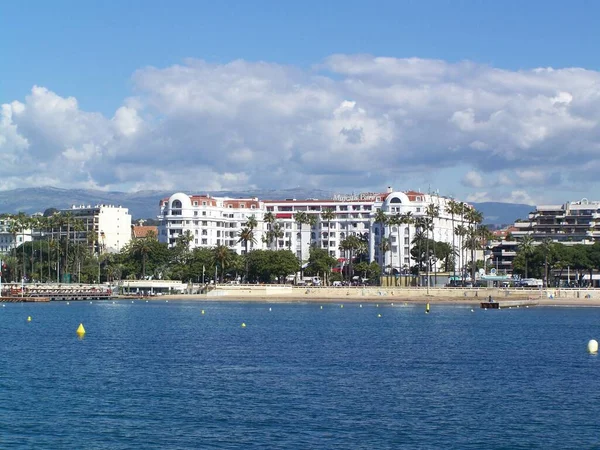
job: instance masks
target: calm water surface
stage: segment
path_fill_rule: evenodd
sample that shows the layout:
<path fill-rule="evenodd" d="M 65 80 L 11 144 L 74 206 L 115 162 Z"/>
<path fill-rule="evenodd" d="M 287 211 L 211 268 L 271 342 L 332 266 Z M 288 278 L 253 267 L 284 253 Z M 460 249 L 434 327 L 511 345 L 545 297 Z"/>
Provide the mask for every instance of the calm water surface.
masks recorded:
<path fill-rule="evenodd" d="M 484 311 L 467 307 L 433 305 L 431 314 L 425 316 L 423 306 L 330 304 L 270 304 L 139 301 L 32 304 L 8 304 L 0 309 L 0 448 L 98 449 L 283 448 L 330 448 L 349 449 L 422 448 L 499 449 L 600 448 L 600 359 L 585 352 L 588 339 L 600 339 L 600 308 L 538 308 Z M 74 332 L 82 321 L 88 334 L 80 341 Z"/>

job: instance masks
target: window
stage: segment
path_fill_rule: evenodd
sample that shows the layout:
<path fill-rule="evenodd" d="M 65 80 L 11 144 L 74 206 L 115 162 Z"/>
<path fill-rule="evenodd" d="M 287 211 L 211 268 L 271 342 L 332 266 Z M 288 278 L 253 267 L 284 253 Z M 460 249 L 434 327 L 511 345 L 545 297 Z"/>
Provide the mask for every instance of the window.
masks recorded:
<path fill-rule="evenodd" d="M 194 201 L 193 204 L 193 206 L 198 206 L 198 202 L 196 201 Z"/>
<path fill-rule="evenodd" d="M 202 221 L 202 226 L 207 226 L 207 221 Z"/>
<path fill-rule="evenodd" d="M 207 204 L 206 200 L 205 202 L 204 200 L 202 203 L 202 206 L 206 206 Z"/>
<path fill-rule="evenodd" d="M 207 239 L 202 239 L 202 243 L 203 245 L 207 245 Z"/>
<path fill-rule="evenodd" d="M 198 242 L 198 239 L 195 239 L 195 243 L 197 246 Z"/>
<path fill-rule="evenodd" d="M 202 216 L 206 216 L 206 214 L 207 216 L 206 211 L 202 211 Z"/>
<path fill-rule="evenodd" d="M 194 211 L 194 216 L 198 216 L 198 211 Z"/>
<path fill-rule="evenodd" d="M 406 237 L 404 239 L 404 244 L 407 245 L 409 244 L 409 239 L 410 238 Z"/>

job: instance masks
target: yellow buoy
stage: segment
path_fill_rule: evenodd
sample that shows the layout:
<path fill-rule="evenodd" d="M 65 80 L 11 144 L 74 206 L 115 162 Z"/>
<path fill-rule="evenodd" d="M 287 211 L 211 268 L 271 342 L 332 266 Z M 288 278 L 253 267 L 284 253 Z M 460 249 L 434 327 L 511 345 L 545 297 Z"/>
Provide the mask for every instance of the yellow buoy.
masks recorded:
<path fill-rule="evenodd" d="M 241 325 L 242 328 L 245 328 L 246 326 L 245 322 L 244 324 L 243 322 Z"/>
<path fill-rule="evenodd" d="M 82 323 L 81 322 L 76 332 L 79 336 L 83 336 L 86 332 L 84 327 Z"/>
<path fill-rule="evenodd" d="M 428 314 L 430 311 L 430 304 L 428 303 L 426 304 L 426 308 L 425 312 Z"/>
<path fill-rule="evenodd" d="M 593 339 L 588 342 L 587 349 L 589 353 L 596 354 L 598 351 L 598 342 L 595 340 Z"/>
<path fill-rule="evenodd" d="M 31 322 L 32 319 L 31 316 L 28 316 L 27 318 L 27 322 Z"/>

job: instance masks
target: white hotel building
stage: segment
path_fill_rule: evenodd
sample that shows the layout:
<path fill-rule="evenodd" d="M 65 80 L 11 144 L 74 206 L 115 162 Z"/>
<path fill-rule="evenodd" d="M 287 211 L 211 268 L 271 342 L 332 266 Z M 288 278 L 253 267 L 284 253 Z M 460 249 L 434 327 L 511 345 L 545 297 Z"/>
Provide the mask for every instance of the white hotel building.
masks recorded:
<path fill-rule="evenodd" d="M 270 246 L 293 251 L 302 262 L 308 259 L 310 246 L 314 244 L 322 248 L 327 248 L 333 257 L 343 258 L 340 243 L 350 235 L 363 235 L 369 239 L 369 259 L 400 273 L 414 264 L 410 254 L 411 242 L 417 230 L 414 225 L 389 225 L 384 227 L 374 221 L 377 210 L 382 209 L 389 217 L 410 212 L 414 219 L 425 217 L 427 205 L 433 204 L 439 207 L 439 217 L 434 218 L 434 229 L 429 238 L 453 244 L 452 218 L 445 210 L 450 199 L 434 194 L 426 194 L 414 191 L 396 192 L 389 188 L 387 192 L 352 195 L 339 195 L 327 200 L 310 199 L 262 200 L 255 198 L 238 199 L 208 196 L 192 196 L 179 192 L 160 202 L 159 229 L 159 240 L 173 246 L 177 237 L 189 231 L 192 237 L 191 247 L 212 247 L 216 245 L 227 245 L 242 255 L 244 251 L 244 244 L 239 241 L 238 234 L 250 216 L 254 216 L 258 224 L 255 230 L 256 244 L 249 244 L 249 250 L 268 248 L 263 239 L 270 225 L 264 222 L 264 215 L 270 211 L 281 226 L 284 235 Z M 296 223 L 295 216 L 299 211 L 314 217 L 314 226 Z M 390 250 L 383 256 L 379 249 L 382 237 L 389 238 Z M 321 216 L 324 211 L 332 211 L 335 217 L 328 222 Z M 455 215 L 454 226 L 462 222 Z M 462 266 L 462 262 L 457 260 L 457 268 Z"/>

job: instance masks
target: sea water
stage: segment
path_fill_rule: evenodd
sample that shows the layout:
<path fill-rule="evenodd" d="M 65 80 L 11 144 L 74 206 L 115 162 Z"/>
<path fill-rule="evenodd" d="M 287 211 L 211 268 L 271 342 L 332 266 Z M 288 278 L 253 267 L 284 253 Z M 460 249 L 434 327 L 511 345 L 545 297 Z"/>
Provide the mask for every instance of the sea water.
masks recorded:
<path fill-rule="evenodd" d="M 311 448 L 362 449 L 409 448 L 509 449 L 590 448 L 600 447 L 600 358 L 585 351 L 588 339 L 600 339 L 600 308 L 518 308 L 486 311 L 469 307 L 432 305 L 430 314 L 425 314 L 424 305 L 358 304 L 325 303 L 295 304 L 138 300 L 113 302 L 56 302 L 45 304 L 8 304 L 0 309 L 0 448 L 69 449 Z M 87 332 L 82 340 L 77 337 L 76 329 L 82 322 Z"/>

